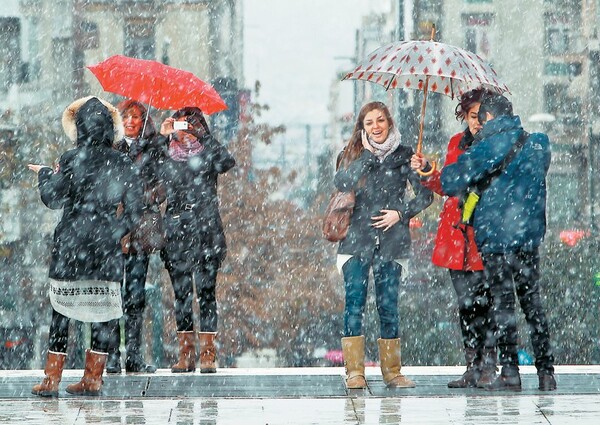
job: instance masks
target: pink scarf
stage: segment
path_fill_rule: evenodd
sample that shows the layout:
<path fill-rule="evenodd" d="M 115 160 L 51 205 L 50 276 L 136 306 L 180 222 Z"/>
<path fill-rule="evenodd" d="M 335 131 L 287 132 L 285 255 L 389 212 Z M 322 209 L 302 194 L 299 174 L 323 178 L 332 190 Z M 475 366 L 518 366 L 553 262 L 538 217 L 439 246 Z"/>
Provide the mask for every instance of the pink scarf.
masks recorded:
<path fill-rule="evenodd" d="M 204 149 L 204 145 L 200 143 L 198 139 L 190 142 L 182 141 L 172 138 L 169 144 L 168 150 L 168 154 L 170 158 L 176 161 L 181 162 L 185 162 L 191 157 L 199 153 Z"/>

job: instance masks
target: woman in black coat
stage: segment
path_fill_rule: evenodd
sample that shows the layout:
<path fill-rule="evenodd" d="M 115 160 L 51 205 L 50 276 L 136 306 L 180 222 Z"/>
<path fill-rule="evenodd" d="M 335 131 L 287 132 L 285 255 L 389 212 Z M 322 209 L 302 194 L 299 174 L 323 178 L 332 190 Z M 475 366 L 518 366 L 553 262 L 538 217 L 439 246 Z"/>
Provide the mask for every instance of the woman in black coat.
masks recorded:
<path fill-rule="evenodd" d="M 418 177 L 410 167 L 410 159 L 414 150 L 401 144 L 401 137 L 385 104 L 376 101 L 364 105 L 358 116 L 353 135 L 340 158 L 340 167 L 335 176 L 334 182 L 337 189 L 343 192 L 354 191 L 357 198 L 346 238 L 338 244 L 338 264 L 344 277 L 345 287 L 344 335 L 342 346 L 346 367 L 348 388 L 366 388 L 364 369 L 364 337 L 362 333 L 362 323 L 366 303 L 369 271 L 373 270 L 377 307 L 381 327 L 378 345 L 384 382 L 391 387 L 414 387 L 414 383 L 400 373 L 400 347 L 398 301 L 400 276 L 402 271 L 401 260 L 408 259 L 410 248 L 409 220 L 432 203 L 433 194 L 421 185 Z M 411 185 L 416 196 L 412 199 L 407 199 L 407 182 Z"/>
<path fill-rule="evenodd" d="M 175 294 L 175 310 L 179 343 L 179 360 L 171 369 L 174 373 L 195 371 L 196 362 L 192 303 L 193 299 L 193 281 L 195 281 L 200 313 L 200 330 L 198 334 L 200 350 L 201 373 L 216 373 L 216 354 L 215 341 L 217 325 L 216 279 L 218 270 L 226 255 L 226 242 L 218 206 L 217 185 L 218 175 L 231 169 L 235 164 L 234 157 L 211 135 L 201 110 L 192 106 L 178 110 L 172 117 L 166 119 L 161 126 L 159 142 L 164 148 L 163 158 L 157 167 L 158 179 L 166 190 L 167 205 L 165 219 L 167 238 L 166 247 L 160 252 L 169 273 Z"/>
<path fill-rule="evenodd" d="M 120 240 L 128 232 L 141 210 L 141 193 L 128 157 L 112 149 L 113 139 L 122 135 L 122 124 L 118 111 L 112 105 L 95 97 L 87 97 L 72 103 L 63 113 L 63 127 L 70 138 L 76 142 L 76 147 L 62 155 L 55 171 L 48 167 L 30 164 L 29 168 L 38 174 L 41 199 L 48 208 L 63 209 L 63 215 L 55 230 L 49 271 L 50 285 L 50 299 L 53 309 L 49 340 L 49 347 L 44 380 L 31 391 L 39 396 L 57 396 L 66 356 L 69 318 L 92 323 L 92 338 L 91 349 L 86 351 L 85 370 L 81 382 L 67 386 L 67 392 L 78 395 L 98 395 L 102 387 L 102 377 L 107 355 L 108 321 L 122 316 L 120 285 L 123 275 L 123 257 Z"/>
<path fill-rule="evenodd" d="M 141 349 L 143 315 L 145 307 L 145 286 L 149 263 L 151 247 L 146 246 L 149 241 L 142 241 L 137 238 L 139 228 L 142 223 L 135 223 L 133 231 L 126 240 L 125 266 L 126 272 L 123 305 L 125 332 L 125 372 L 140 373 L 138 372 L 153 373 L 157 370 L 154 365 L 146 364 Z M 156 147 L 153 143 L 156 133 L 155 126 L 144 104 L 134 100 L 125 100 L 117 106 L 124 123 L 124 137 L 115 143 L 114 148 L 128 155 L 134 163 L 140 184 L 144 189 L 143 197 L 144 214 L 160 219 L 159 204 L 164 201 L 164 194 L 156 180 L 153 171 L 158 158 Z M 106 369 L 107 373 L 121 373 L 120 338 L 121 340 L 120 320 L 115 320 L 112 325 Z M 146 226 L 154 226 L 153 231 L 147 231 L 151 235 L 159 235 L 161 231 L 158 221 L 153 223 L 148 220 L 143 223 Z"/>

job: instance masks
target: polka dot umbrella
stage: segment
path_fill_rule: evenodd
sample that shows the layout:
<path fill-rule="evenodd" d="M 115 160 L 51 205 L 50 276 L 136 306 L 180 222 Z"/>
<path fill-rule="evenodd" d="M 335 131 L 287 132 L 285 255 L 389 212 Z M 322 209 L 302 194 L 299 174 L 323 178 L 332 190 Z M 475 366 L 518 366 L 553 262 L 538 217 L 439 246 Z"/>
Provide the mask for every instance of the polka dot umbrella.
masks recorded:
<path fill-rule="evenodd" d="M 368 81 L 384 86 L 386 90 L 399 88 L 420 90 L 424 92 L 418 142 L 416 151 L 420 154 L 422 147 L 422 138 L 427 96 L 428 90 L 452 97 L 459 96 L 465 92 L 479 87 L 483 87 L 500 94 L 509 91 L 508 87 L 500 80 L 492 67 L 476 54 L 458 47 L 434 41 L 435 31 L 435 26 L 432 31 L 431 40 L 397 41 L 378 48 L 357 65 L 355 69 L 344 76 L 343 80 L 353 79 Z"/>

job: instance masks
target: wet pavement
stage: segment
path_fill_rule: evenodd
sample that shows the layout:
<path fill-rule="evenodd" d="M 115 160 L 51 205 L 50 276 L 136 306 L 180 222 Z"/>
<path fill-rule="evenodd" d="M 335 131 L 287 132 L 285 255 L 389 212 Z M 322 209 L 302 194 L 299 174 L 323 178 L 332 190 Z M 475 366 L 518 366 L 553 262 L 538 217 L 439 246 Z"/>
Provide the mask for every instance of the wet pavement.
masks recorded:
<path fill-rule="evenodd" d="M 199 373 L 174 375 L 167 370 L 159 370 L 158 374 L 118 375 L 106 376 L 102 397 L 77 397 L 68 395 L 64 390 L 65 386 L 81 378 L 82 370 L 67 370 L 64 374 L 59 399 L 42 399 L 31 394 L 31 387 L 42 379 L 43 371 L 0 371 L 0 424 L 198 424 L 202 425 L 241 424 L 546 424 L 600 424 L 600 366 L 556 366 L 558 391 L 542 392 L 537 389 L 537 378 L 534 367 L 522 367 L 523 391 L 496 393 L 473 389 L 447 389 L 447 382 L 461 374 L 464 367 L 404 367 L 403 372 L 418 384 L 414 389 L 388 389 L 384 386 L 378 368 L 367 368 L 368 390 L 346 391 L 343 379 L 343 368 L 219 369 L 217 374 L 208 375 Z"/>

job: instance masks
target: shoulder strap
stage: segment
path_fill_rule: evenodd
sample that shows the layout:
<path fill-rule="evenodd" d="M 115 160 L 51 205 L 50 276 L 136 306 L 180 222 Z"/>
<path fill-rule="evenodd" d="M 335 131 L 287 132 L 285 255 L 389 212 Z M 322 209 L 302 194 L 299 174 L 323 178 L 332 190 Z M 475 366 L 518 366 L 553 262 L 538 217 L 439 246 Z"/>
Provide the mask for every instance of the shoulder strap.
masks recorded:
<path fill-rule="evenodd" d="M 480 194 L 488 188 L 494 178 L 500 175 L 503 171 L 514 158 L 524 145 L 529 137 L 529 132 L 523 131 L 516 142 L 513 145 L 511 149 L 501 163 L 497 169 L 480 182 L 477 185 L 478 193 Z"/>

